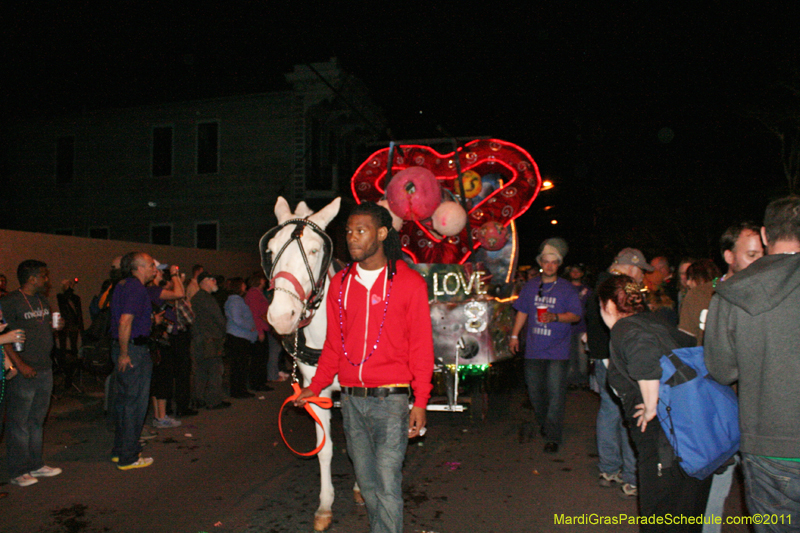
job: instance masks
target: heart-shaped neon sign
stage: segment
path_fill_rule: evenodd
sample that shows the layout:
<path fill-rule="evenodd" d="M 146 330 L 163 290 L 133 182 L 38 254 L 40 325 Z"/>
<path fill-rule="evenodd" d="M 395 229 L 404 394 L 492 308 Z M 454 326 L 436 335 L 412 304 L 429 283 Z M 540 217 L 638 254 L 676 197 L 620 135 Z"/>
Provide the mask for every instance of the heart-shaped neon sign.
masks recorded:
<path fill-rule="evenodd" d="M 466 186 L 465 190 L 468 206 L 468 224 L 458 235 L 443 237 L 436 235 L 425 221 L 406 221 L 400 232 L 403 249 L 418 263 L 464 263 L 480 245 L 477 232 L 486 222 L 495 221 L 505 227 L 528 209 L 538 193 L 542 182 L 538 167 L 530 155 L 517 145 L 497 139 L 471 141 L 453 153 L 442 155 L 426 145 L 404 145 L 393 155 L 392 176 L 411 166 L 423 167 L 433 172 L 443 188 L 455 195 L 459 194 L 461 189 L 457 182 L 459 165 Z M 357 201 L 378 201 L 385 195 L 389 148 L 385 148 L 371 155 L 357 170 L 351 180 L 352 191 Z M 473 195 L 475 175 L 500 175 L 502 184 L 486 195 Z"/>

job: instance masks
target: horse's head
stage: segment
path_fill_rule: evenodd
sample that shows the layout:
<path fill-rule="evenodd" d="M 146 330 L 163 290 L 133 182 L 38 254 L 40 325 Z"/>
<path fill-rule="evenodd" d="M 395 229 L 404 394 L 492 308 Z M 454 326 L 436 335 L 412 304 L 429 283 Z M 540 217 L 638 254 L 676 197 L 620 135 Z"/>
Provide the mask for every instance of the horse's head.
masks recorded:
<path fill-rule="evenodd" d="M 293 214 L 285 198 L 279 197 L 274 208 L 279 225 L 262 237 L 261 249 L 264 269 L 274 292 L 267 319 L 278 334 L 284 335 L 292 333 L 299 327 L 301 319 L 307 319 L 309 314 L 306 310 L 324 302 L 324 290 L 326 271 L 332 257 L 332 243 L 323 230 L 338 213 L 341 200 L 337 198 L 315 214 L 303 201 L 299 203 Z"/>

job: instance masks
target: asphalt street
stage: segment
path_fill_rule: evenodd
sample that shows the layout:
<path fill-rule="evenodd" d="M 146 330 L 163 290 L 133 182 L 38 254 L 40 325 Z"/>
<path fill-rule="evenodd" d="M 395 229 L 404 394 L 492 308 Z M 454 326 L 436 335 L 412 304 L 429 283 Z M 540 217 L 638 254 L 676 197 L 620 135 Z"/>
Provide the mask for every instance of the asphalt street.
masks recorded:
<path fill-rule="evenodd" d="M 10 484 L 4 468 L 0 482 L 0 532 L 85 533 L 111 532 L 254 533 L 311 532 L 319 491 L 317 461 L 295 457 L 281 441 L 277 427 L 278 408 L 291 391 L 287 383 L 277 384 L 276 389 L 245 400 L 234 400 L 231 409 L 202 412 L 175 429 L 159 430 L 156 437 L 148 441 L 144 454 L 155 459 L 152 467 L 122 472 L 109 461 L 112 437 L 104 419 L 101 386 L 91 376 L 83 379 L 84 392 L 57 390 L 45 431 L 45 463 L 64 469 L 64 473 L 24 489 Z M 637 515 L 636 500 L 620 498 L 620 490 L 598 487 L 594 419 L 600 399 L 590 391 L 569 392 L 564 443 L 557 455 L 544 455 L 540 436 L 520 439 L 519 428 L 533 420 L 522 386 L 518 386 L 489 394 L 485 418 L 474 413 L 429 413 L 428 433 L 410 444 L 404 469 L 405 531 L 417 533 L 579 531 L 637 532 L 634 525 L 558 525 L 555 517 L 593 515 L 601 518 Z M 331 532 L 361 533 L 369 531 L 365 509 L 352 503 L 353 472 L 347 456 L 339 411 L 335 410 L 331 437 L 335 445 L 333 476 L 336 491 Z M 300 412 L 287 415 L 285 428 L 296 447 L 311 449 L 313 421 Z M 738 477 L 727 503 L 726 514 L 741 517 L 743 509 L 741 481 Z M 723 532 L 747 532 L 744 526 L 723 526 Z"/>

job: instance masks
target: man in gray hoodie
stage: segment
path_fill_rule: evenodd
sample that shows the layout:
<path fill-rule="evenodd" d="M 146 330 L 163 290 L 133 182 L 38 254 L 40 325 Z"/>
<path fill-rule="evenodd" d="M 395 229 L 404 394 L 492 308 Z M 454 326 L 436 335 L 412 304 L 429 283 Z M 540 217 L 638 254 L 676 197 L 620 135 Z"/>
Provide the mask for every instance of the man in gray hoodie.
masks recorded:
<path fill-rule="evenodd" d="M 800 340 L 797 333 L 800 322 L 800 197 L 792 196 L 774 201 L 767 206 L 761 237 L 769 253 L 729 280 L 719 284 L 710 305 L 704 344 L 707 367 L 712 376 L 723 385 L 738 382 L 740 413 L 741 445 L 748 508 L 752 515 L 772 515 L 754 528 L 758 531 L 796 531 L 800 522 L 800 354 Z"/>

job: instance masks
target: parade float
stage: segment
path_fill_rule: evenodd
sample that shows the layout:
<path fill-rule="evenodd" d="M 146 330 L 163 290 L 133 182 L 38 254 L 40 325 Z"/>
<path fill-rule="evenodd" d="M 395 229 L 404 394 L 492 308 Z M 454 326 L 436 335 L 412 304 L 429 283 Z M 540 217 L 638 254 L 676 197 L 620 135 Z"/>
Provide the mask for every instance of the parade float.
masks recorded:
<path fill-rule="evenodd" d="M 444 401 L 432 401 L 428 410 L 461 411 L 463 406 L 459 399 L 459 378 L 484 374 L 491 364 L 511 357 L 507 342 L 513 323 L 514 282 L 519 252 L 519 242 L 515 220 L 528 209 L 538 193 L 542 182 L 538 167 L 530 155 L 518 145 L 496 139 L 478 139 L 457 147 L 451 153 L 442 154 L 427 145 L 395 143 L 368 156 L 351 178 L 351 190 L 357 202 L 374 201 L 389 209 L 410 265 L 427 279 L 438 381 L 446 390 Z"/>

